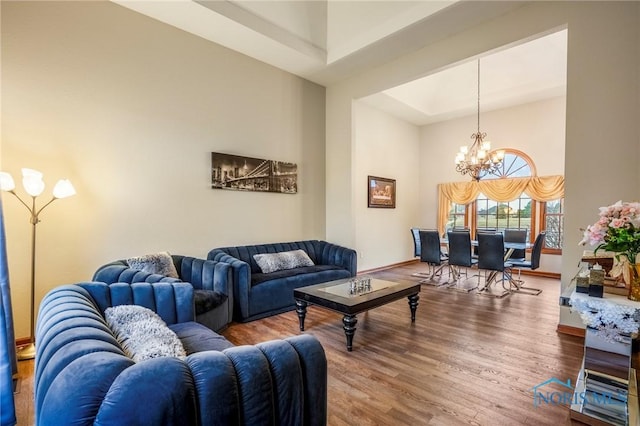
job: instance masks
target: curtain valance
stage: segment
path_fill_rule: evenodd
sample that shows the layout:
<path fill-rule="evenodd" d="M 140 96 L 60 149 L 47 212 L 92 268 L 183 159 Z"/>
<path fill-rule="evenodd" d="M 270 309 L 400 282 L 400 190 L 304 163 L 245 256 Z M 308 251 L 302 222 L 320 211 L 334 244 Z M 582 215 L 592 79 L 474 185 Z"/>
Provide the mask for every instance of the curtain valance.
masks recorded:
<path fill-rule="evenodd" d="M 558 199 L 564 197 L 564 176 L 553 176 L 495 179 L 465 182 L 443 183 L 438 185 L 438 228 L 440 235 L 444 233 L 449 214 L 451 203 L 462 204 L 466 205 L 474 201 L 481 192 L 491 199 L 500 202 L 510 202 L 520 197 L 523 192 L 534 200 L 543 202 Z"/>

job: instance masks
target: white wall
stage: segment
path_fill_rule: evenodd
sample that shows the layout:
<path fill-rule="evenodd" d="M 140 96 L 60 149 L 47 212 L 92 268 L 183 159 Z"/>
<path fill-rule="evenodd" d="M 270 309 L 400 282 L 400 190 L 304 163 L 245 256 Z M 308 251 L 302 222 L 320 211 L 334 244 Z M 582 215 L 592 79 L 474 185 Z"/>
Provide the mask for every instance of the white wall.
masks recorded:
<path fill-rule="evenodd" d="M 355 206 L 354 211 L 357 218 L 356 227 L 356 249 L 359 255 L 358 270 L 365 270 L 413 259 L 413 245 L 410 235 L 409 229 L 418 224 L 420 199 L 418 189 L 420 185 L 419 178 L 420 163 L 419 154 L 419 131 L 418 127 L 384 113 L 361 102 L 356 101 L 353 108 L 354 124 L 354 166 Z M 396 209 L 367 207 L 367 179 L 368 175 L 396 179 Z"/>
<path fill-rule="evenodd" d="M 551 99 L 527 104 L 516 107 L 480 113 L 480 130 L 487 133 L 487 138 L 492 144 L 492 149 L 509 148 L 520 150 L 529 156 L 535 165 L 538 176 L 564 175 L 565 151 L 566 97 L 558 97 Z M 469 177 L 456 173 L 453 160 L 460 146 L 472 143 L 470 136 L 477 128 L 477 116 L 474 115 L 421 127 L 420 164 L 425 166 L 420 168 L 420 226 L 436 228 L 438 199 L 435 184 L 447 182 L 469 181 Z M 541 262 L 541 271 L 561 273 L 561 257 L 556 255 L 543 255 Z"/>
<path fill-rule="evenodd" d="M 162 250 L 204 258 L 211 247 L 325 237 L 324 189 L 325 185 L 325 91 L 322 87 L 109 2 L 2 2 L 2 169 L 13 174 L 20 188 L 20 167 L 29 167 L 43 171 L 48 186 L 41 200 L 46 201 L 57 178 L 69 177 L 79 193 L 73 198 L 57 201 L 43 212 L 37 240 L 37 301 L 53 286 L 90 279 L 98 266 L 113 260 Z M 211 150 L 298 163 L 299 194 L 267 194 L 210 189 L 210 154 Z M 10 273 L 17 338 L 28 337 L 30 228 L 26 209 L 7 193 L 3 196 Z"/>

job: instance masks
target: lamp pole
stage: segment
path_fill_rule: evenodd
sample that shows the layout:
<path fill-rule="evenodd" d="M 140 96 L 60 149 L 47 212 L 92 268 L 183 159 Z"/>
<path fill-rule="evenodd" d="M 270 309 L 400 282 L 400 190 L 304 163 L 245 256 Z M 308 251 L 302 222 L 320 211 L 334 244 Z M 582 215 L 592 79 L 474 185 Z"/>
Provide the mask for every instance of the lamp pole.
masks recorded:
<path fill-rule="evenodd" d="M 30 343 L 17 351 L 16 355 L 18 360 L 26 360 L 35 358 L 36 349 L 35 346 L 35 314 L 34 310 L 35 306 L 35 276 L 36 254 L 36 226 L 39 221 L 38 217 L 39 211 L 36 213 L 36 198 L 35 195 L 32 199 L 32 206 L 29 210 L 31 214 L 30 222 L 32 226 L 31 239 L 31 257 L 30 286 L 31 290 L 30 299 Z M 54 201 L 52 200 L 47 205 Z M 15 192 L 11 191 L 16 195 Z"/>

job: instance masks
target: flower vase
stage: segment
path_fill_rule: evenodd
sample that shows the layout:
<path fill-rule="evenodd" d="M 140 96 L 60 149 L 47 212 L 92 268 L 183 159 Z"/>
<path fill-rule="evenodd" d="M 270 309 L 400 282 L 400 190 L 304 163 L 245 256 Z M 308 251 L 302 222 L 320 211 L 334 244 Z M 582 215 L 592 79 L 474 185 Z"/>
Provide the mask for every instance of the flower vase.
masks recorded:
<path fill-rule="evenodd" d="M 640 301 L 640 264 L 636 263 L 636 264 L 629 264 L 630 273 L 628 299 L 635 301 Z"/>

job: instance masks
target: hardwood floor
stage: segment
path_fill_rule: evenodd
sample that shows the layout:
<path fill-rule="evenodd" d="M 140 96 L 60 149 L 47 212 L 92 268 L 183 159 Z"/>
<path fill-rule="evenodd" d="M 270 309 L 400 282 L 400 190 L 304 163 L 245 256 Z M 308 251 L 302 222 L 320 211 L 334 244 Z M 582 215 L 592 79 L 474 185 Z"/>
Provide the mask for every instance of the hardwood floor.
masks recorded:
<path fill-rule="evenodd" d="M 358 316 L 353 352 L 346 351 L 341 315 L 313 306 L 309 307 L 305 323 L 306 333 L 315 335 L 324 346 L 329 364 L 328 391 L 328 425 L 570 425 L 568 405 L 533 405 L 533 387 L 553 377 L 574 383 L 582 360 L 583 338 L 556 333 L 559 312 L 558 303 L 560 284 L 558 280 L 526 276 L 527 284 L 545 290 L 538 296 L 515 294 L 501 300 L 423 285 L 415 323 L 411 323 L 407 300 L 400 300 Z M 297 314 L 292 312 L 244 324 L 233 324 L 222 333 L 236 345 L 255 343 L 299 334 Z M 21 362 L 22 388 L 16 399 L 20 424 L 33 424 L 32 387 L 32 361 Z M 425 267 L 417 264 L 371 273 L 376 277 L 393 281 L 419 281 L 410 274 Z M 548 390 L 564 390 L 550 385 Z"/>

